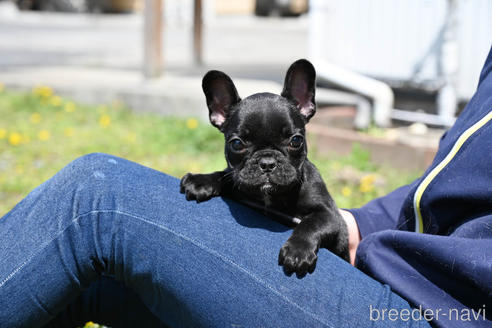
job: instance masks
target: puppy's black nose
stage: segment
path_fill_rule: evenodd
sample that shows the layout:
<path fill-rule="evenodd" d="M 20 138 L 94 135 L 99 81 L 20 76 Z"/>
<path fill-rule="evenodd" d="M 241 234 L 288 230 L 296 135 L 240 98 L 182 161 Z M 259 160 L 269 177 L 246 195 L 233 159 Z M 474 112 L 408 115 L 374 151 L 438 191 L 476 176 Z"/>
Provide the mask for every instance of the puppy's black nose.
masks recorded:
<path fill-rule="evenodd" d="M 273 171 L 276 167 L 277 163 L 275 159 L 271 157 L 264 157 L 259 160 L 259 165 L 261 169 L 264 173 L 268 173 Z"/>

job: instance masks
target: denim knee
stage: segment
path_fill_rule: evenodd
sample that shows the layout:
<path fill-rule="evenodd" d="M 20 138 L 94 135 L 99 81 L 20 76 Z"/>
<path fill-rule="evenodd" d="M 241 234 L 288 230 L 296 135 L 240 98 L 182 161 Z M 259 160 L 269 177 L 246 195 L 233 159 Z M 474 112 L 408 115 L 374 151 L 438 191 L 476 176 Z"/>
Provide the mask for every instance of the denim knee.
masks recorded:
<path fill-rule="evenodd" d="M 82 181 L 86 181 L 91 176 L 98 177 L 98 176 L 102 177 L 102 169 L 108 174 L 108 170 L 104 170 L 105 167 L 109 167 L 117 162 L 116 161 L 115 157 L 107 154 L 101 153 L 91 153 L 82 156 L 74 160 L 63 169 L 68 172 L 73 180 Z"/>
<path fill-rule="evenodd" d="M 110 180 L 114 181 L 112 174 L 114 167 L 119 159 L 111 155 L 100 153 L 89 153 L 91 154 L 84 155 L 72 161 L 59 172 L 55 177 L 56 183 L 60 185 L 60 187 L 69 185 L 86 186 L 91 185 L 95 187 L 104 184 Z"/>
<path fill-rule="evenodd" d="M 113 159 L 115 157 L 113 156 L 108 154 L 102 153 L 88 153 L 90 154 L 83 155 L 72 161 L 69 165 L 76 167 L 81 167 L 83 168 L 88 167 L 107 162 L 109 159 Z"/>
<path fill-rule="evenodd" d="M 179 180 L 163 173 L 116 156 L 100 153 L 93 153 L 77 158 L 60 171 L 57 178 L 54 182 L 56 188 L 65 190 L 69 192 L 74 192 L 74 197 L 88 197 L 92 199 L 119 200 L 121 206 L 127 205 L 130 200 L 135 201 L 140 197 L 140 202 L 145 200 L 152 194 L 158 199 L 158 195 L 163 195 L 179 191 Z"/>

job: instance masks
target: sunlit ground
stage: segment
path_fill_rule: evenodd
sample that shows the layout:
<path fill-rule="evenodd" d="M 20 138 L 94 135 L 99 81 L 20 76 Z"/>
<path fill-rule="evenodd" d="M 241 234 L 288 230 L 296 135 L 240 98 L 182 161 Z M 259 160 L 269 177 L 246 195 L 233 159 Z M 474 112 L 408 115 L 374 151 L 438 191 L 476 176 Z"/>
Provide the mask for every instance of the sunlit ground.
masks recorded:
<path fill-rule="evenodd" d="M 6 90 L 0 85 L 0 217 L 9 210 L 39 184 L 48 179 L 69 162 L 82 155 L 93 152 L 108 153 L 128 159 L 178 177 L 190 171 L 204 173 L 223 169 L 225 165 L 223 154 L 223 139 L 219 131 L 209 125 L 194 118 L 173 118 L 133 112 L 127 109 L 119 102 L 90 106 L 72 102 L 57 95 L 48 86 L 40 86 L 30 92 L 19 93 Z M 350 155 L 345 157 L 324 157 L 317 154 L 315 145 L 311 145 L 309 156 L 321 171 L 330 191 L 341 208 L 357 207 L 378 196 L 383 195 L 417 177 L 416 173 L 402 172 L 392 168 L 375 166 L 369 162 L 369 154 L 355 145 Z"/>

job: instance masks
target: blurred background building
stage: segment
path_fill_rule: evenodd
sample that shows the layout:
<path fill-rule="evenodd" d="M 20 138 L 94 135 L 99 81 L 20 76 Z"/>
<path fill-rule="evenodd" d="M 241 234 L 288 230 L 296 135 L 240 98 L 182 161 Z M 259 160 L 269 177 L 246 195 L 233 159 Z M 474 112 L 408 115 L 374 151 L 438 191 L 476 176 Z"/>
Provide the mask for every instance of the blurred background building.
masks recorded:
<path fill-rule="evenodd" d="M 345 128 L 367 129 L 373 126 L 385 128 L 418 123 L 413 131 L 427 136 L 427 127 L 444 128 L 450 126 L 476 88 L 481 68 L 492 42 L 492 19 L 486 16 L 492 13 L 492 1 L 486 0 L 180 0 L 0 0 L 0 81 L 10 88 L 26 89 L 41 84 L 51 85 L 62 95 L 87 103 L 99 103 L 119 99 L 134 109 L 155 111 L 165 114 L 192 115 L 207 119 L 200 85 L 201 77 L 208 69 L 221 69 L 232 76 L 242 96 L 261 91 L 280 92 L 284 74 L 291 62 L 302 57 L 312 60 L 317 68 L 319 86 L 317 97 L 320 107 L 339 108 L 327 116 L 319 115 L 322 124 Z M 425 137 L 421 143 L 435 147 L 437 136 L 430 142 Z"/>

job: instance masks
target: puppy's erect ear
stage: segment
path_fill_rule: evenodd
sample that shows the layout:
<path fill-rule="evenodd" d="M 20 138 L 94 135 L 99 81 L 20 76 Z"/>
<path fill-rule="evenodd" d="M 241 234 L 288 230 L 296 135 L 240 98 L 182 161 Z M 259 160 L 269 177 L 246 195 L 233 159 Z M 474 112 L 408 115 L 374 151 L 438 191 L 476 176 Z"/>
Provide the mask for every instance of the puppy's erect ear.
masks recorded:
<path fill-rule="evenodd" d="M 222 130 L 222 126 L 228 116 L 230 108 L 241 100 L 233 83 L 229 76 L 220 71 L 212 70 L 207 73 L 203 78 L 202 83 L 202 88 L 206 98 L 207 105 L 209 109 L 209 117 L 212 124 L 220 130 Z"/>
<path fill-rule="evenodd" d="M 307 59 L 300 59 L 293 63 L 289 68 L 286 74 L 283 90 L 280 95 L 295 102 L 302 116 L 304 116 L 307 122 L 316 112 L 315 95 L 315 87 L 316 73 L 312 64 Z"/>

